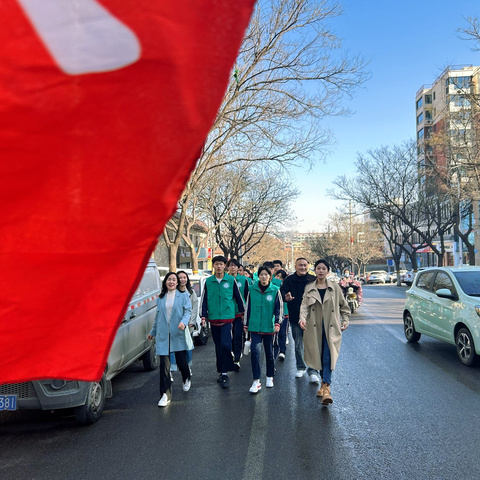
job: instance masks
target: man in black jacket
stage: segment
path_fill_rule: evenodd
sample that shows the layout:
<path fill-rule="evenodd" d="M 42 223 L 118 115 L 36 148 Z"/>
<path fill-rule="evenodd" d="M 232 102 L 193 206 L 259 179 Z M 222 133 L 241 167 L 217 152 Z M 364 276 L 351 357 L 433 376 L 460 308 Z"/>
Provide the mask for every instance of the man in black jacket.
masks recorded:
<path fill-rule="evenodd" d="M 289 318 L 295 347 L 295 351 L 297 371 L 295 377 L 299 378 L 303 376 L 306 369 L 311 383 L 319 383 L 320 379 L 317 371 L 309 367 L 308 370 L 304 360 L 303 331 L 298 324 L 299 318 L 300 308 L 304 291 L 307 284 L 316 280 L 315 275 L 308 273 L 308 261 L 302 257 L 296 260 L 295 265 L 295 273 L 286 277 L 280 288 L 283 300 L 288 303 Z"/>

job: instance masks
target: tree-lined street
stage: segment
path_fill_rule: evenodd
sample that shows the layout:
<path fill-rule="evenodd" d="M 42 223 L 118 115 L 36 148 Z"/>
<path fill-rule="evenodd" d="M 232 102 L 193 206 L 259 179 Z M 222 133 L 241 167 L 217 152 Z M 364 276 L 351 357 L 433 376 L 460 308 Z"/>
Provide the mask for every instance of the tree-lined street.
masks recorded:
<path fill-rule="evenodd" d="M 291 339 L 285 362 L 276 364 L 275 387 L 252 395 L 247 392 L 251 382 L 250 358 L 242 358 L 242 371 L 232 375 L 230 390 L 222 390 L 216 382 L 213 342 L 194 350 L 192 389 L 188 393 L 182 392 L 180 375 L 176 372 L 172 403 L 165 409 L 158 409 L 158 371 L 145 373 L 140 363 L 133 366 L 113 380 L 114 397 L 108 401 L 102 420 L 89 427 L 79 427 L 73 417 L 36 411 L 4 413 L 0 416 L 0 478 L 5 479 L 179 479 L 294 479 L 430 479 L 477 478 L 480 474 L 477 449 L 480 433 L 474 428 L 480 415 L 477 397 L 480 390 L 480 368 L 465 368 L 458 361 L 454 347 L 423 336 L 417 345 L 406 344 L 401 318 L 406 288 L 392 285 L 364 286 L 364 304 L 351 319 L 351 324 L 344 334 L 342 348 L 332 384 L 333 406 L 323 408 L 315 395 L 318 386 L 309 384 L 307 377 L 296 379 Z"/>

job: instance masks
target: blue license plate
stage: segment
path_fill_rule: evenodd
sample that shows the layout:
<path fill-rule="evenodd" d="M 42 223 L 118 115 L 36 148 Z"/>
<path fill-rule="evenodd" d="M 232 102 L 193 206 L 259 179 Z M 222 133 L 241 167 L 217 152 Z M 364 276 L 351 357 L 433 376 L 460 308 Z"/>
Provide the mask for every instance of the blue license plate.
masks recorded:
<path fill-rule="evenodd" d="M 17 408 L 17 396 L 15 395 L 0 395 L 0 411 L 7 410 L 16 410 Z"/>

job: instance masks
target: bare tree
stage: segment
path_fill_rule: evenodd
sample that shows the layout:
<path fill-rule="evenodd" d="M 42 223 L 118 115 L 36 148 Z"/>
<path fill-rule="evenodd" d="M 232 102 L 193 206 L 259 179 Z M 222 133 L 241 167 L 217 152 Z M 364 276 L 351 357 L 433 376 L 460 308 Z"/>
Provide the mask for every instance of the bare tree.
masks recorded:
<path fill-rule="evenodd" d="M 415 269 L 416 266 L 416 251 L 428 245 L 437 256 L 441 265 L 445 250 L 443 239 L 446 231 L 454 225 L 455 215 L 448 202 L 448 198 L 440 190 L 427 191 L 419 187 L 418 176 L 417 147 L 416 142 L 407 142 L 402 145 L 371 150 L 365 155 L 359 155 L 356 164 L 357 176 L 351 180 L 343 176 L 337 178 L 333 183 L 340 189 L 331 193 L 334 197 L 355 202 L 370 212 L 379 225 L 390 222 L 386 228 L 381 228 L 383 234 L 388 236 L 387 240 L 393 242 L 401 236 L 403 243 L 400 247 L 410 258 Z M 440 236 L 440 246 L 435 240 Z"/>
<path fill-rule="evenodd" d="M 236 178 L 235 174 L 229 175 L 225 179 L 225 187 L 223 195 L 215 198 L 212 207 L 211 213 L 212 221 L 216 226 L 214 230 L 216 241 L 226 257 L 239 258 L 249 253 L 262 239 L 267 233 L 272 232 L 279 228 L 288 216 L 289 206 L 298 194 L 297 190 L 291 187 L 289 179 L 282 175 L 280 171 L 269 171 L 268 169 L 250 168 L 242 177 L 244 188 L 240 194 L 235 194 L 229 187 L 230 182 Z M 233 203 L 233 207 L 226 211 L 226 206 Z M 230 168 L 234 173 L 236 168 Z"/>
<path fill-rule="evenodd" d="M 224 99 L 194 170 L 179 202 L 178 214 L 169 224 L 170 237 L 166 241 L 171 253 L 175 252 L 185 231 L 193 195 L 199 188 L 205 175 L 213 169 L 240 162 L 263 162 L 287 166 L 320 157 L 331 141 L 331 134 L 321 121 L 329 116 L 348 114 L 341 102 L 345 96 L 350 97 L 359 85 L 366 80 L 365 63 L 360 57 L 349 57 L 342 53 L 340 42 L 328 23 L 341 14 L 341 8 L 335 1 L 319 0 L 259 0 L 241 49 Z"/>

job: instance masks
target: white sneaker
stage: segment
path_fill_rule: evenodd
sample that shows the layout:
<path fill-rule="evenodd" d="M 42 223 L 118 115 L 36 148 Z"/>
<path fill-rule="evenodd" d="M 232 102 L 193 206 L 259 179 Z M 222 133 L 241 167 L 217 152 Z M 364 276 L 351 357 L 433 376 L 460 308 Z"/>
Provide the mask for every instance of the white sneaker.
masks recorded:
<path fill-rule="evenodd" d="M 168 398 L 166 394 L 163 394 L 160 400 L 159 399 L 158 405 L 159 407 L 163 407 L 167 406 L 170 402 L 172 400 L 168 399 Z"/>
<path fill-rule="evenodd" d="M 297 370 L 296 374 L 295 375 L 296 378 L 300 378 L 304 376 L 305 372 L 305 370 L 299 370 L 301 369 Z"/>
<path fill-rule="evenodd" d="M 266 377 L 266 387 L 269 388 L 273 387 L 274 385 L 273 381 L 273 377 Z"/>
<path fill-rule="evenodd" d="M 249 392 L 254 393 L 259 393 L 257 392 L 261 390 L 261 384 L 260 380 L 254 380 L 250 389 L 249 388 Z"/>
<path fill-rule="evenodd" d="M 188 379 L 184 382 L 182 389 L 183 387 L 183 391 L 187 392 L 187 390 L 188 392 L 191 386 L 191 381 L 192 380 Z"/>
<path fill-rule="evenodd" d="M 320 383 L 320 379 L 317 374 L 311 374 L 310 376 L 309 374 L 309 379 L 310 383 Z"/>
<path fill-rule="evenodd" d="M 283 353 L 279 353 L 278 358 L 283 361 L 284 359 L 285 361 L 285 354 Z"/>

